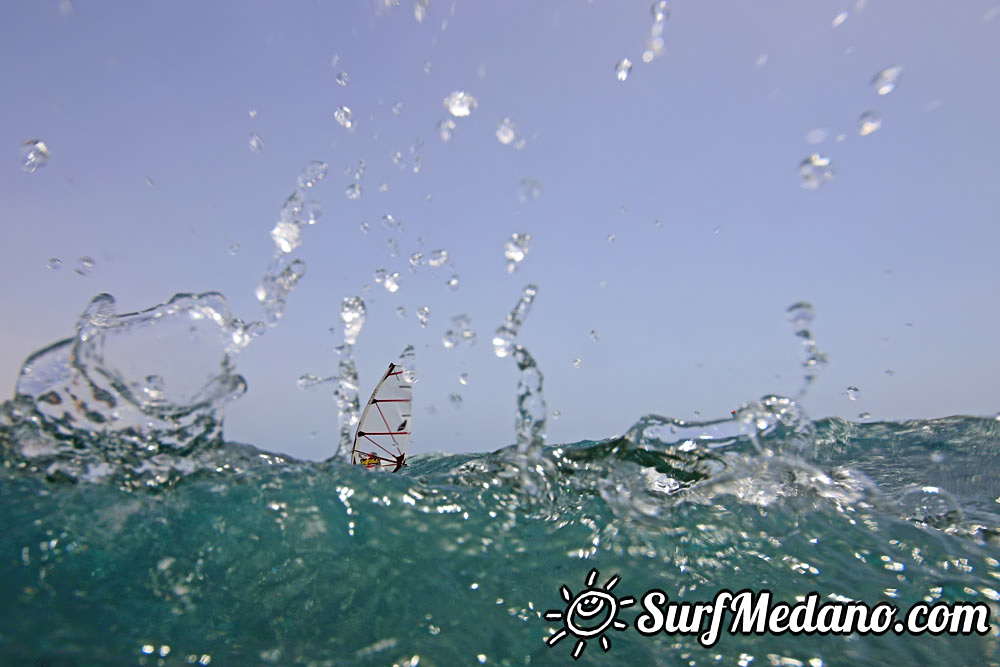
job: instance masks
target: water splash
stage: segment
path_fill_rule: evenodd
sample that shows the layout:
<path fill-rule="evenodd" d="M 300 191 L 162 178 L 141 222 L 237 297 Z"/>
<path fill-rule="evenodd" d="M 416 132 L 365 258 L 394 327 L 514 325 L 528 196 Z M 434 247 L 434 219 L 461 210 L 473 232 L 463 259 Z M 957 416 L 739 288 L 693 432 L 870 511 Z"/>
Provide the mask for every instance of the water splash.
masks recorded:
<path fill-rule="evenodd" d="M 246 392 L 246 382 L 234 372 L 233 355 L 239 351 L 247 327 L 230 315 L 225 299 L 217 293 L 175 295 L 170 301 L 140 312 L 117 315 L 111 295 L 95 296 L 77 322 L 76 335 L 31 355 L 23 364 L 16 387 L 17 415 L 54 440 L 45 447 L 21 450 L 20 456 L 47 471 L 48 475 L 70 478 L 123 476 L 125 486 L 154 486 L 172 481 L 196 466 L 172 455 L 212 448 L 221 441 L 222 405 Z"/>
<path fill-rule="evenodd" d="M 795 335 L 800 339 L 805 358 L 801 365 L 805 371 L 803 388 L 798 392 L 800 397 L 805 394 L 809 386 L 828 363 L 828 357 L 818 349 L 810 329 L 814 316 L 814 310 L 812 304 L 805 302 L 799 302 L 789 307 L 786 312 L 788 321 L 793 328 Z"/>
<path fill-rule="evenodd" d="M 354 346 L 366 319 L 366 309 L 363 299 L 359 296 L 349 296 L 342 300 L 340 316 L 344 326 L 344 343 L 335 349 L 338 355 L 338 385 L 334 393 L 338 409 L 339 438 L 338 448 L 331 458 L 335 460 L 345 460 L 349 458 L 353 443 L 353 439 L 360 415 L 360 406 L 358 374 L 354 354 Z"/>
<path fill-rule="evenodd" d="M 507 316 L 505 322 L 497 329 L 493 339 L 494 351 L 497 357 L 505 357 L 511 355 L 514 351 L 514 341 L 524 321 L 530 310 L 537 292 L 537 285 L 528 283 L 524 288 L 518 302 Z"/>

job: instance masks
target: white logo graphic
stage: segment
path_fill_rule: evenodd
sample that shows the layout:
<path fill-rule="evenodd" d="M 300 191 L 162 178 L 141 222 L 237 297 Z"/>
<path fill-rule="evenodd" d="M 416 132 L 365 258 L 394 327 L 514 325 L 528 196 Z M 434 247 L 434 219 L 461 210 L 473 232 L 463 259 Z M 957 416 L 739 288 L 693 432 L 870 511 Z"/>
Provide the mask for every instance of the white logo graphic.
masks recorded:
<path fill-rule="evenodd" d="M 606 653 L 612 645 L 604 632 L 610 628 L 619 631 L 625 631 L 629 625 L 617 618 L 619 608 L 634 605 L 636 600 L 630 596 L 619 599 L 610 592 L 620 580 L 619 575 L 613 575 L 601 589 L 595 586 L 599 573 L 597 569 L 592 569 L 587 576 L 585 583 L 587 587 L 574 597 L 565 584 L 560 587 L 560 593 L 567 605 L 565 610 L 547 610 L 544 615 L 545 620 L 563 621 L 563 627 L 550 636 L 545 642 L 552 647 L 569 634 L 575 636 L 578 640 L 571 654 L 574 660 L 579 659 L 587 645 L 587 640 L 598 636 L 601 647 Z"/>

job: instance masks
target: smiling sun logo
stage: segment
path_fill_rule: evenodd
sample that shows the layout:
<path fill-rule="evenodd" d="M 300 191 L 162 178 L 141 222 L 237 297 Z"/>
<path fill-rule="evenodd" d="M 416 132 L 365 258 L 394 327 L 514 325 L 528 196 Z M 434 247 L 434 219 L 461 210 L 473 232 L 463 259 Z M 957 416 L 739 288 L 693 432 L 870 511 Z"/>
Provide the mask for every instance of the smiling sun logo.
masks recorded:
<path fill-rule="evenodd" d="M 620 580 L 619 575 L 613 575 L 602 588 L 594 586 L 600 574 L 597 569 L 592 569 L 585 580 L 586 588 L 574 596 L 565 584 L 560 587 L 560 593 L 567 605 L 565 610 L 547 610 L 543 616 L 546 620 L 563 622 L 563 626 L 549 637 L 545 642 L 551 647 L 570 634 L 576 637 L 577 641 L 571 653 L 574 660 L 579 659 L 586 647 L 588 639 L 598 637 L 602 649 L 606 652 L 610 650 L 610 641 L 603 633 L 610 628 L 619 631 L 627 629 L 628 625 L 617 618 L 619 609 L 635 604 L 635 599 L 631 596 L 618 599 L 611 591 Z"/>

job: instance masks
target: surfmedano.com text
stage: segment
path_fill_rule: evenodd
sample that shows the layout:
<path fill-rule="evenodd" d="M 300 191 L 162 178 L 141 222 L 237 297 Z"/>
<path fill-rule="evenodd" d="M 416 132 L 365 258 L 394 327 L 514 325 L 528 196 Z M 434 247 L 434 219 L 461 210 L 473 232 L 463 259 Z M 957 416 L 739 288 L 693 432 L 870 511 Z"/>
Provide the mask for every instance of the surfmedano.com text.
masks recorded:
<path fill-rule="evenodd" d="M 726 620 L 728 634 L 759 635 L 769 634 L 814 635 L 882 635 L 890 631 L 896 634 L 929 635 L 986 635 L 989 631 L 989 607 L 984 603 L 955 602 L 916 603 L 899 618 L 899 607 L 883 601 L 872 605 L 859 601 L 820 601 L 820 594 L 812 591 L 795 603 L 773 602 L 771 592 L 765 589 L 760 591 L 742 590 L 736 593 L 723 589 L 716 594 L 711 602 L 673 602 L 663 590 L 653 589 L 646 592 L 639 601 L 644 611 L 636 617 L 635 628 L 643 636 L 659 634 L 696 636 L 702 647 L 710 648 L 718 642 Z"/>

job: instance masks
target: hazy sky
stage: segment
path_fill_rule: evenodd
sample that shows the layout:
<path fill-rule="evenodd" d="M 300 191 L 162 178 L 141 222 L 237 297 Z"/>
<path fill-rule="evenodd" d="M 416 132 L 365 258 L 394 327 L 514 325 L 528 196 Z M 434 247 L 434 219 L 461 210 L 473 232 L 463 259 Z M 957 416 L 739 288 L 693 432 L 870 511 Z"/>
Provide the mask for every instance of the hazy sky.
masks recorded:
<path fill-rule="evenodd" d="M 343 296 L 363 295 L 369 315 L 356 347 L 364 396 L 406 343 L 416 345 L 419 374 L 411 451 L 485 451 L 512 443 L 517 375 L 513 360 L 495 358 L 490 340 L 528 281 L 538 283 L 538 297 L 520 336 L 545 373 L 550 443 L 602 438 L 624 431 L 645 413 L 708 420 L 768 393 L 791 395 L 800 389 L 802 355 L 784 311 L 803 299 L 816 307 L 812 333 L 830 361 L 803 401 L 809 415 L 883 419 L 997 413 L 1000 370 L 997 248 L 1000 244 L 1000 7 L 995 0 L 846 2 L 676 0 L 664 25 L 662 54 L 642 62 L 654 24 L 649 0 L 430 2 L 418 22 L 412 0 L 387 8 L 384 2 L 121 2 L 40 0 L 5 4 L 0 13 L 0 280 L 3 320 L 0 371 L 12 395 L 18 369 L 28 353 L 72 334 L 75 320 L 92 296 L 108 291 L 122 313 L 147 308 L 179 292 L 222 291 L 237 318 L 261 318 L 253 292 L 275 249 L 269 233 L 300 171 L 311 159 L 329 162 L 329 175 L 313 190 L 324 211 L 296 253 L 309 267 L 281 322 L 237 358 L 250 390 L 227 410 L 226 437 L 302 457 L 324 458 L 334 451 L 337 425 L 330 384 L 305 393 L 295 386 L 300 374 L 334 375 Z M 478 106 L 443 141 L 438 124 L 450 117 L 442 100 L 457 89 L 475 96 Z M 836 176 L 816 189 L 802 188 L 798 164 L 813 152 L 829 158 Z M 519 270 L 508 275 L 503 244 L 514 233 L 530 233 L 533 246 Z M 461 313 L 469 316 L 478 341 L 446 350 L 441 337 Z M 22 169 L 21 144 L 41 138 L 52 153 L 48 164 L 31 174 Z M 449 251 L 449 266 L 408 270 L 411 252 Z M 891 65 L 903 68 L 894 91 L 879 96 L 871 79 Z M 523 145 L 500 143 L 495 130 L 504 117 L 516 123 Z M 392 295 L 373 279 L 376 268 L 400 272 L 401 288 Z M 858 118 L 870 110 L 882 120 L 878 130 L 861 137 Z M 540 197 L 519 200 L 522 179 L 542 183 Z M 353 111 L 350 131 L 333 118 L 341 104 Z M 74 271 L 84 255 L 96 262 L 87 276 Z M 625 81 L 614 70 L 624 57 L 634 64 Z M 381 224 L 386 213 L 406 226 L 393 233 Z M 425 329 L 414 315 L 421 305 L 432 309 Z M 250 134 L 260 135 L 262 149 L 251 151 Z M 360 182 L 352 174 L 362 159 L 367 165 Z M 361 199 L 344 194 L 357 181 Z"/>

